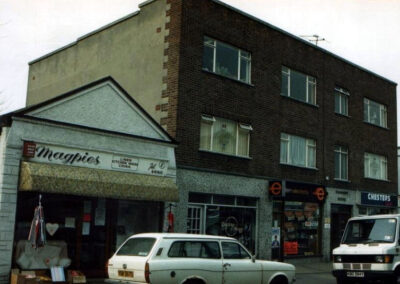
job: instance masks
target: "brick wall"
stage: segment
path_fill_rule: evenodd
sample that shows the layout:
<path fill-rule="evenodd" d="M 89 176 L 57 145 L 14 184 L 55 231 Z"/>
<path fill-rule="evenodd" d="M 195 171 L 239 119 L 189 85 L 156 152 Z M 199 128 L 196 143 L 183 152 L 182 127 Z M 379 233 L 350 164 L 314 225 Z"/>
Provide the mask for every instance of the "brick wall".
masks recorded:
<path fill-rule="evenodd" d="M 168 131 L 175 136 L 180 144 L 176 152 L 177 164 L 183 166 L 191 166 L 219 171 L 227 171 L 250 175 L 255 175 L 320 183 L 333 187 L 388 192 L 397 192 L 396 129 L 396 108 L 395 85 L 317 49 L 212 1 L 187 0 L 180 2 L 172 1 L 171 11 L 178 17 L 171 17 L 169 40 L 168 80 L 175 84 L 169 84 L 167 92 L 170 97 Z M 251 124 L 254 130 L 251 134 L 250 155 L 252 159 L 244 159 L 211 153 L 199 152 L 200 117 L 204 113 Z M 252 65 L 251 70 L 252 86 L 202 71 L 203 36 L 205 35 L 252 52 Z M 279 160 L 281 132 L 313 138 L 317 141 L 317 170 L 280 165 Z M 280 96 L 281 66 L 286 66 L 313 76 L 317 78 L 317 106 L 312 106 Z M 363 178 L 364 151 L 388 156 L 389 182 L 376 181 Z M 363 123 L 363 100 L 364 96 L 388 106 L 388 130 Z M 349 150 L 349 183 L 334 181 L 334 144 L 347 145 Z M 333 89 L 337 85 L 350 90 L 349 117 L 335 115 Z M 181 38 L 180 49 L 173 45 Z M 180 30 L 176 30 L 176 24 L 181 21 Z M 176 122 L 176 134 L 173 130 Z M 179 74 L 175 72 L 179 66 Z"/>

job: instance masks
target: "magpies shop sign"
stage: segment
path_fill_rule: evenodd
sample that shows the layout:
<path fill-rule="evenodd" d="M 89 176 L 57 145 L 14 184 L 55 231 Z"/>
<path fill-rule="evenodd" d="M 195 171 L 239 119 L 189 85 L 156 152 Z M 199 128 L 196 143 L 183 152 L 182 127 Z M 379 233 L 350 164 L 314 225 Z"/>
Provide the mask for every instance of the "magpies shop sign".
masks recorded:
<path fill-rule="evenodd" d="M 168 165 L 168 160 L 163 160 L 131 156 L 119 154 L 118 155 L 110 153 L 88 150 L 60 146 L 24 141 L 23 157 L 32 162 L 56 164 L 63 165 L 84 167 L 100 169 L 123 171 L 163 176 L 167 173 Z"/>

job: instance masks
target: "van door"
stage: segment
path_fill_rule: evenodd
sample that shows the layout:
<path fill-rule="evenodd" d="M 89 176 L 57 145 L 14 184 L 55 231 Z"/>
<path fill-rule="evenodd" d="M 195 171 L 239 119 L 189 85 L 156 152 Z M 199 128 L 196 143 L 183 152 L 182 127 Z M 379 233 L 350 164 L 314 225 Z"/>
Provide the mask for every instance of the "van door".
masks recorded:
<path fill-rule="evenodd" d="M 239 243 L 235 242 L 223 241 L 221 243 L 223 255 L 223 283 L 228 284 L 242 284 L 244 283 L 261 284 L 262 278 L 262 268 L 261 263 L 255 262 L 252 261 L 251 256 Z"/>

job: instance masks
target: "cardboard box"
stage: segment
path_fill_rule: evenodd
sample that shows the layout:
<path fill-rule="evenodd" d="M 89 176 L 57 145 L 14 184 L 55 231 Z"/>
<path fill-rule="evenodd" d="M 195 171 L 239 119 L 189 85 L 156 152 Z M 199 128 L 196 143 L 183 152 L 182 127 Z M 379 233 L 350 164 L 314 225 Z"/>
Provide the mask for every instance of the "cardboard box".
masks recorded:
<path fill-rule="evenodd" d="M 47 284 L 51 283 L 51 278 L 49 278 L 47 274 L 48 274 L 46 270 L 28 271 L 21 271 L 18 269 L 12 269 L 11 272 L 10 284 Z"/>
<path fill-rule="evenodd" d="M 67 279 L 68 283 L 78 284 L 79 283 L 86 283 L 86 277 L 82 272 L 75 270 L 68 270 L 67 273 Z"/>

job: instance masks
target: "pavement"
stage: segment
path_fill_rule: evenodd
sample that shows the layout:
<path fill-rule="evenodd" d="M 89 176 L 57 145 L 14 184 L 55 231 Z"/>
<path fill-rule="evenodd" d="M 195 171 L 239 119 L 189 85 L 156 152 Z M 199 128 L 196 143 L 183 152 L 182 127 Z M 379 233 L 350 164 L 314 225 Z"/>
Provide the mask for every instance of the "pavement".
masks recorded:
<path fill-rule="evenodd" d="M 307 274 L 324 273 L 328 273 L 330 274 L 332 270 L 332 263 L 330 262 L 315 261 L 311 262 L 306 262 L 294 261 L 286 260 L 285 262 L 295 265 L 296 269 L 296 274 Z"/>

